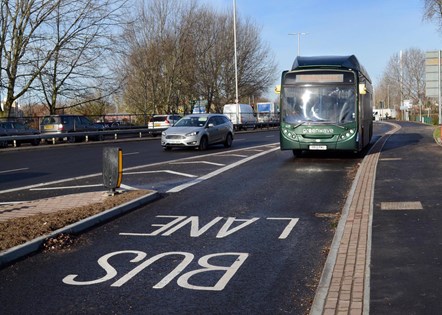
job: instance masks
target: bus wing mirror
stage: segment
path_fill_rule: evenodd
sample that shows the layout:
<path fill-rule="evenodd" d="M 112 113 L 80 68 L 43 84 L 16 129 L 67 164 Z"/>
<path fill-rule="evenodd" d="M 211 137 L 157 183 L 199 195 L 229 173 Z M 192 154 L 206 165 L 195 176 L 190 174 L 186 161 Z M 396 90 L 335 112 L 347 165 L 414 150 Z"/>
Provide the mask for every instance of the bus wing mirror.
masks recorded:
<path fill-rule="evenodd" d="M 367 91 L 366 89 L 366 85 L 364 84 L 359 84 L 359 94 L 364 95 L 365 95 Z"/>
<path fill-rule="evenodd" d="M 274 90 L 276 94 L 280 94 L 281 89 L 281 85 L 277 85 L 277 87 L 276 85 Z"/>

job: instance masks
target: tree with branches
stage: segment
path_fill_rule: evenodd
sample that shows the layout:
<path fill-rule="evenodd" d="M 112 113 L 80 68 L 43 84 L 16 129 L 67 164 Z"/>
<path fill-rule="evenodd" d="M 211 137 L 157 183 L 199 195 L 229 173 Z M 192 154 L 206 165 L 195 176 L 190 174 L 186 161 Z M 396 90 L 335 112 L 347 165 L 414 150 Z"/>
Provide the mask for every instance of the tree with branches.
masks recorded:
<path fill-rule="evenodd" d="M 2 31 L 0 35 L 0 73 L 1 91 L 5 90 L 5 108 L 10 110 L 14 102 L 26 94 L 41 100 L 47 107 L 51 114 L 67 106 L 71 107 L 95 100 L 94 96 L 102 98 L 114 92 L 115 82 L 111 80 L 110 70 L 105 66 L 104 61 L 112 48 L 113 34 L 120 23 L 119 13 L 127 1 L 123 0 L 2 0 L 0 9 L 1 19 L 0 26 Z M 103 85 L 108 90 L 102 90 Z"/>
<path fill-rule="evenodd" d="M 215 12 L 207 7 L 199 6 L 196 1 L 183 2 L 175 0 L 148 0 L 145 6 L 141 6 L 132 20 L 136 21 L 129 26 L 124 34 L 127 43 L 128 51 L 124 65 L 120 68 L 126 70 L 126 80 L 124 92 L 126 102 L 145 114 L 172 112 L 179 108 L 187 108 L 187 105 L 200 98 L 207 100 L 208 108 L 220 112 L 223 104 L 235 101 L 235 78 L 233 40 L 233 21 L 231 15 Z M 261 41 L 258 28 L 248 21 L 239 20 L 237 24 L 238 42 L 238 75 L 240 94 L 245 102 L 251 94 L 258 97 L 273 81 L 276 67 L 266 47 Z"/>

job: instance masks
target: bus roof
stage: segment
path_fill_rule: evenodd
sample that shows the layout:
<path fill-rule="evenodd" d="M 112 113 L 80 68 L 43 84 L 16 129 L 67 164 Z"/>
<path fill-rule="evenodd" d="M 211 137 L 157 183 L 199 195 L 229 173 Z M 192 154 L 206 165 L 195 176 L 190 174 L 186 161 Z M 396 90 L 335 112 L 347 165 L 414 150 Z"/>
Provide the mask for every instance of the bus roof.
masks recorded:
<path fill-rule="evenodd" d="M 348 56 L 311 56 L 307 57 L 303 56 L 298 56 L 295 60 L 292 66 L 292 70 L 296 70 L 316 68 L 331 69 L 350 69 L 358 71 L 370 82 L 372 82 L 367 72 L 363 66 L 359 62 L 355 55 L 350 55 Z"/>

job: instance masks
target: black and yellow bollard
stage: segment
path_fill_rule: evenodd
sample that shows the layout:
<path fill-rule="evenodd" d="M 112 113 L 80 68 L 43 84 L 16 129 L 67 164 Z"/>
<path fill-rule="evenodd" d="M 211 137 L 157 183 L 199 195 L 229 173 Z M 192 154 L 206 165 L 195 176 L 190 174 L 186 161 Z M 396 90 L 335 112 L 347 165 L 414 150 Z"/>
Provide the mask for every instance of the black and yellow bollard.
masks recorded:
<path fill-rule="evenodd" d="M 115 195 L 116 189 L 120 187 L 122 180 L 123 167 L 122 164 L 122 149 L 115 147 L 105 147 L 103 150 L 103 185 L 109 190 L 108 193 L 110 195 Z"/>

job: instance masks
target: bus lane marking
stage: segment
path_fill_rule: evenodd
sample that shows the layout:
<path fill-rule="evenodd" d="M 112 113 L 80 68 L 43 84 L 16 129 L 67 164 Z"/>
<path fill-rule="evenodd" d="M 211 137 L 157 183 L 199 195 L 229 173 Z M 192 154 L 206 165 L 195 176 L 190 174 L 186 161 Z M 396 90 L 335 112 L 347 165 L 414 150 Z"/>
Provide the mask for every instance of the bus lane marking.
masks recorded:
<path fill-rule="evenodd" d="M 216 238 L 225 238 L 245 228 L 261 219 L 262 218 L 256 217 L 245 219 L 241 219 L 234 217 L 216 217 L 204 225 L 200 226 L 200 218 L 196 216 L 160 215 L 156 215 L 155 218 L 167 220 L 163 223 L 157 223 L 149 225 L 155 229 L 147 233 L 125 232 L 120 232 L 119 235 L 122 236 L 150 237 L 159 236 L 169 236 L 181 229 L 190 226 L 189 236 L 193 238 L 202 236 L 211 229 L 218 229 L 216 236 Z M 288 221 L 285 226 L 278 239 L 286 239 L 290 234 L 298 222 L 300 218 L 274 217 L 269 217 L 265 220 L 272 221 Z M 221 221 L 225 221 L 223 225 L 218 228 L 214 226 Z"/>
<path fill-rule="evenodd" d="M 133 263 L 140 263 L 140 264 L 111 284 L 110 287 L 120 287 L 126 283 L 139 273 L 154 263 L 168 256 L 181 256 L 183 257 L 176 267 L 151 288 L 156 289 L 162 289 L 178 276 L 177 283 L 180 287 L 191 290 L 214 291 L 222 291 L 233 277 L 248 257 L 247 253 L 228 252 L 224 253 L 216 253 L 203 256 L 197 262 L 200 268 L 182 273 L 194 259 L 194 254 L 185 252 L 169 252 L 156 255 L 144 261 L 147 256 L 145 252 L 134 250 L 124 250 L 110 253 L 103 256 L 98 259 L 97 263 L 106 273 L 103 277 L 91 280 L 76 280 L 79 274 L 69 274 L 62 279 L 62 282 L 68 285 L 83 286 L 95 285 L 113 280 L 118 274 L 118 270 L 109 263 L 109 259 L 118 255 L 135 255 L 135 257 L 128 262 Z M 204 285 L 189 284 L 189 280 L 195 275 L 210 272 L 215 272 L 215 277 L 219 277 L 215 284 L 209 286 L 206 282 Z M 218 257 L 232 257 L 233 262 L 226 266 L 216 265 L 209 262 L 209 260 Z M 220 277 L 220 271 L 223 272 Z"/>
<path fill-rule="evenodd" d="M 153 285 L 151 289 L 162 289 L 175 280 L 177 285 L 184 289 L 203 291 L 223 291 L 250 255 L 250 253 L 238 252 L 225 252 L 208 254 L 201 257 L 196 261 L 198 265 L 189 271 L 190 264 L 196 259 L 194 254 L 188 252 L 174 251 L 157 254 L 149 258 L 147 253 L 139 250 L 121 250 L 102 255 L 97 261 L 98 266 L 105 272 L 104 276 L 94 279 L 87 279 L 87 277 L 72 273 L 65 276 L 62 280 L 65 285 L 82 286 L 89 286 L 109 282 L 111 287 L 120 287 L 126 284 L 144 270 L 155 263 L 160 263 L 164 260 L 169 261 L 171 256 L 176 263 L 166 275 Z M 168 236 L 190 224 L 190 237 L 200 237 L 219 222 L 225 220 L 216 237 L 223 238 L 233 234 L 258 221 L 260 218 L 239 219 L 235 217 L 216 217 L 206 224 L 200 227 L 198 216 L 157 215 L 156 218 L 167 219 L 167 222 L 150 225 L 156 229 L 149 233 L 118 233 L 124 236 Z M 268 217 L 265 222 L 274 221 L 288 221 L 277 239 L 286 239 L 299 221 L 299 218 L 276 217 Z M 136 265 L 123 275 L 119 275 L 118 269 L 113 266 L 110 261 L 114 256 L 124 256 L 131 258 L 128 262 Z M 201 277 L 201 274 L 209 274 L 210 282 Z M 215 265 L 211 260 L 217 260 Z M 236 223 L 240 224 L 232 227 Z M 150 277 L 158 276 L 155 274 Z"/>

